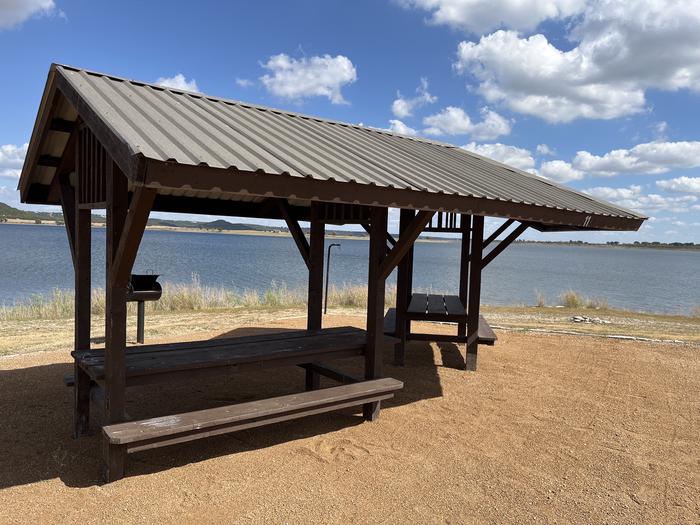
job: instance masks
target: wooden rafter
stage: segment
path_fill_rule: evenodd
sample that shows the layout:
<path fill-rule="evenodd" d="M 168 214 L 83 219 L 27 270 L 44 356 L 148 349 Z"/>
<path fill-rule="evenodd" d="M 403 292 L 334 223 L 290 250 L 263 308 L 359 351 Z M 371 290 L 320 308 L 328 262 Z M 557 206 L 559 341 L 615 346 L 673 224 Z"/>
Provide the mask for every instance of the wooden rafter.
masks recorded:
<path fill-rule="evenodd" d="M 411 221 L 406 230 L 399 238 L 394 246 L 389 252 L 381 264 L 379 274 L 381 279 L 386 279 L 408 251 L 425 227 L 428 224 L 435 212 L 433 211 L 420 211 Z"/>

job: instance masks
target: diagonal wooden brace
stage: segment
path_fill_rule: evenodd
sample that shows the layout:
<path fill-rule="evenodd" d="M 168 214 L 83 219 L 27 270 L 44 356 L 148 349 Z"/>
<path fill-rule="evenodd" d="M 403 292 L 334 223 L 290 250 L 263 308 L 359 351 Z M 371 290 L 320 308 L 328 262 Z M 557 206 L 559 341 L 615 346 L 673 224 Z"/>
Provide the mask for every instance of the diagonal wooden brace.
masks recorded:
<path fill-rule="evenodd" d="M 297 220 L 292 217 L 289 207 L 289 202 L 285 199 L 279 199 L 277 202 L 280 212 L 285 221 L 292 236 L 307 267 L 309 269 L 311 264 L 310 255 L 310 245 L 304 233 Z"/>
<path fill-rule="evenodd" d="M 110 286 L 126 286 L 129 280 L 131 272 L 156 194 L 156 189 L 141 186 L 137 186 L 132 197 L 124 225 L 123 232 L 119 240 L 119 244 L 113 259 L 113 270 L 110 274 Z"/>
<path fill-rule="evenodd" d="M 482 259 L 482 263 L 481 267 L 482 269 L 487 266 L 490 262 L 506 248 L 530 226 L 526 224 L 522 223 L 518 227 L 513 230 L 508 236 L 495 247 Z"/>
<path fill-rule="evenodd" d="M 490 245 L 494 240 L 511 226 L 515 221 L 512 219 L 508 219 L 501 224 L 484 242 L 483 247 L 484 249 Z"/>
<path fill-rule="evenodd" d="M 410 249 L 413 244 L 429 222 L 435 213 L 434 211 L 420 211 L 411 221 L 405 231 L 401 235 L 394 246 L 388 253 L 380 265 L 379 276 L 382 279 L 386 279 Z"/>

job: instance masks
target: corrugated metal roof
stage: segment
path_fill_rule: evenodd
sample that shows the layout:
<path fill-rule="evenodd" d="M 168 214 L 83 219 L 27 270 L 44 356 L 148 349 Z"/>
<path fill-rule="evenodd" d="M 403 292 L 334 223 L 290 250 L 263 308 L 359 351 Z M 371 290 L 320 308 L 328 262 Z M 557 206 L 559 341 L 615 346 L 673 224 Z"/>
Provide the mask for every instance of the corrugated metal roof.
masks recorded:
<path fill-rule="evenodd" d="M 206 166 L 335 181 L 447 194 L 616 217 L 643 219 L 641 215 L 580 193 L 543 178 L 519 170 L 451 145 L 269 108 L 151 85 L 64 66 L 56 66 L 55 72 L 62 76 L 81 98 L 128 147 L 133 154 L 160 161 L 169 161 L 187 165 Z"/>

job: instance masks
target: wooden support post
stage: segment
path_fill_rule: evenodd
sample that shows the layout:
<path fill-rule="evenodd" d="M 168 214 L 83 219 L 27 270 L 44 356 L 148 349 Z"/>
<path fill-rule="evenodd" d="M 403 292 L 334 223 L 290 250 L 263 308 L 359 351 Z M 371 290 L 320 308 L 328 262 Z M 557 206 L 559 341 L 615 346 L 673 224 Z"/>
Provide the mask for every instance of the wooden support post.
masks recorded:
<path fill-rule="evenodd" d="M 312 203 L 311 208 L 309 262 L 308 296 L 307 309 L 307 330 L 320 330 L 322 327 L 323 281 L 324 245 L 325 229 L 325 225 L 318 217 L 318 203 Z"/>
<path fill-rule="evenodd" d="M 125 374 L 126 333 L 126 297 L 128 280 L 116 279 L 117 261 L 117 252 L 121 242 L 128 211 L 128 180 L 114 162 L 109 162 L 107 170 L 107 220 L 106 243 L 106 299 L 105 362 L 105 423 L 111 424 L 123 421 L 125 416 L 125 391 L 126 387 Z"/>
<path fill-rule="evenodd" d="M 388 209 L 376 207 L 372 210 L 369 247 L 367 322 L 366 320 L 367 342 L 365 353 L 365 379 L 376 379 L 382 377 L 383 318 L 384 314 L 385 278 L 381 276 L 381 267 L 386 255 L 386 237 L 387 231 Z M 380 409 L 380 401 L 363 404 L 363 416 L 365 420 L 372 421 L 377 419 Z"/>
<path fill-rule="evenodd" d="M 75 333 L 74 348 L 77 353 L 90 350 L 91 328 L 91 215 L 90 210 L 76 210 L 75 217 L 75 285 Z M 89 428 L 90 394 L 91 382 L 89 376 L 77 364 L 77 358 L 74 364 L 74 437 L 79 437 L 87 433 Z"/>
<path fill-rule="evenodd" d="M 105 423 L 112 424 L 124 421 L 125 417 L 126 391 L 126 334 L 127 288 L 133 266 L 155 196 L 155 190 L 141 186 L 136 187 L 130 203 L 128 192 L 128 181 L 115 162 L 109 161 L 107 169 L 107 211 L 106 260 L 107 266 L 105 356 Z M 111 482 L 123 476 L 126 457 L 126 448 L 121 446 L 110 446 L 103 435 L 105 460 L 105 478 Z"/>
<path fill-rule="evenodd" d="M 461 243 L 460 266 L 459 291 L 459 298 L 465 308 L 467 309 L 469 276 L 470 239 L 471 227 L 471 215 L 463 214 L 460 217 Z M 466 323 L 458 323 L 458 336 L 465 336 L 467 327 Z"/>
<path fill-rule="evenodd" d="M 484 222 L 484 216 L 474 216 L 472 221 L 471 244 L 471 250 L 469 270 L 469 282 L 467 316 L 467 342 L 466 369 L 472 371 L 476 370 L 477 362 L 478 340 L 478 331 L 480 300 Z"/>
<path fill-rule="evenodd" d="M 398 266 L 397 273 L 396 298 L 396 314 L 395 335 L 399 340 L 394 349 L 394 364 L 398 366 L 404 366 L 405 362 L 405 351 L 407 328 L 406 312 L 410 299 L 411 292 L 410 287 L 412 268 L 413 245 L 401 260 Z M 415 216 L 414 210 L 402 209 L 400 212 L 399 240 L 404 233 Z"/>

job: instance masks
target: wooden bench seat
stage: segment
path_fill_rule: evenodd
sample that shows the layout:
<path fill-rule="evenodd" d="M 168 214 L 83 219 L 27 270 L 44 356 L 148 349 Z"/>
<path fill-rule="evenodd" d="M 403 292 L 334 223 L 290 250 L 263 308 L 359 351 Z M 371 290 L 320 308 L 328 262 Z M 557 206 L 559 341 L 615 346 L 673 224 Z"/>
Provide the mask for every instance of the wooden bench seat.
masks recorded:
<path fill-rule="evenodd" d="M 126 376 L 128 385 L 157 382 L 179 374 L 189 377 L 213 371 L 255 369 L 286 365 L 298 365 L 327 359 L 363 355 L 366 345 L 366 331 L 352 327 L 342 327 L 310 332 L 306 330 L 223 339 L 156 345 L 147 345 L 127 348 L 126 357 Z M 105 362 L 103 349 L 73 354 L 78 364 L 89 376 L 92 381 L 101 382 L 105 375 Z"/>
<path fill-rule="evenodd" d="M 395 391 L 404 387 L 402 382 L 392 378 L 382 378 L 255 401 L 162 417 L 103 426 L 103 431 L 108 444 L 106 461 L 107 465 L 107 482 L 123 477 L 124 455 L 149 449 L 242 430 L 384 400 L 393 397 Z"/>
<path fill-rule="evenodd" d="M 408 333 L 407 340 L 417 340 L 441 342 L 467 343 L 467 337 L 454 335 L 437 334 Z M 478 344 L 493 346 L 498 338 L 484 317 L 480 314 L 477 336 L 477 340 Z M 396 308 L 389 308 L 384 319 L 384 333 L 391 336 L 395 334 L 396 330 Z M 443 322 L 455 322 L 453 321 L 447 321 L 443 319 Z"/>

